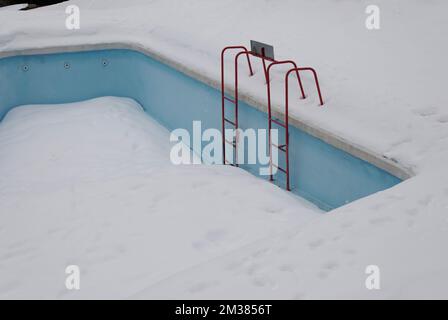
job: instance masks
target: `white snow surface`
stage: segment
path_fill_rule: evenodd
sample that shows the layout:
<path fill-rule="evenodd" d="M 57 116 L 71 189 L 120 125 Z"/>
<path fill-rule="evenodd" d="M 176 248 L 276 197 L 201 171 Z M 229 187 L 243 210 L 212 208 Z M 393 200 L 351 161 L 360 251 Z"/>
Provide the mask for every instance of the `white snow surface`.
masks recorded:
<path fill-rule="evenodd" d="M 75 104 L 43 106 L 23 106 L 12 110 L 0 125 L 0 220 L 0 298 L 128 298 L 153 284 L 189 267 L 208 261 L 256 241 L 290 229 L 303 227 L 310 219 L 320 217 L 322 212 L 303 200 L 242 170 L 227 166 L 186 165 L 180 166 L 172 165 L 169 159 L 170 149 L 169 132 L 154 121 L 131 99 L 105 97 Z M 65 287 L 65 267 L 72 264 L 79 265 L 82 276 L 82 290 L 69 292 Z"/>
<path fill-rule="evenodd" d="M 241 247 L 242 242 L 221 241 L 230 251 L 192 263 L 187 250 L 182 272 L 172 269 L 173 258 L 160 267 L 165 273 L 159 277 L 138 264 L 129 269 L 119 266 L 123 276 L 133 279 L 136 284 L 123 287 L 119 292 L 98 288 L 89 290 L 88 271 L 83 279 L 87 296 L 96 294 L 147 298 L 448 298 L 448 258 L 445 247 L 448 240 L 448 111 L 448 97 L 444 92 L 447 70 L 448 2 L 443 0 L 375 0 L 381 11 L 381 30 L 369 31 L 364 26 L 366 6 L 373 3 L 366 0 L 280 0 L 230 0 L 226 1 L 194 0 L 129 0 L 124 7 L 116 0 L 78 0 L 25 12 L 0 9 L 0 51 L 71 45 L 116 42 L 137 43 L 191 66 L 201 72 L 219 80 L 219 52 L 227 44 L 248 44 L 250 38 L 274 44 L 277 58 L 293 58 L 302 66 L 311 65 L 318 71 L 327 108 L 317 108 L 311 78 L 304 78 L 310 98 L 290 108 L 297 116 L 400 163 L 415 172 L 416 176 L 390 189 L 360 200 L 304 224 L 306 214 L 284 215 L 289 230 L 268 220 L 261 220 L 281 233 L 267 238 Z M 32 235 L 44 214 L 60 220 L 60 231 L 79 230 L 76 220 L 62 219 L 57 215 L 68 208 L 48 209 L 59 202 L 65 205 L 70 198 L 62 189 L 46 193 L 45 178 L 37 190 L 27 179 L 42 176 L 51 169 L 46 161 L 36 162 L 36 167 L 11 167 L 26 158 L 32 164 L 35 156 L 26 156 L 21 146 L 13 160 L 9 150 L 0 169 L 6 177 L 14 177 L 13 188 L 1 181 L 2 217 L 8 205 L 13 220 L 2 221 L 0 232 L 2 249 L 6 251 L 0 261 L 1 279 L 0 291 L 12 296 L 15 287 L 29 286 L 26 291 L 31 295 L 58 288 L 62 297 L 72 296 L 39 272 L 53 267 L 50 252 L 46 259 L 39 259 L 43 267 L 17 263 L 13 269 L 17 276 L 4 278 L 5 260 L 19 252 L 31 252 L 28 248 L 2 246 L 6 234 L 22 239 Z M 123 171 L 100 166 L 82 173 L 77 170 L 78 160 L 65 155 L 66 162 L 61 170 L 65 177 L 57 183 L 65 184 L 72 179 L 78 180 L 78 174 L 91 181 L 90 187 L 74 188 L 73 194 L 85 192 L 94 198 L 97 180 L 113 178 Z M 64 28 L 67 4 L 78 4 L 81 10 L 81 29 L 73 32 Z M 366 290 L 365 267 L 372 264 L 381 269 L 381 290 Z M 242 90 L 263 99 L 265 92 L 260 71 L 257 77 L 242 81 Z M 132 196 L 127 196 L 121 183 L 110 183 L 111 193 L 120 195 L 122 211 L 132 207 Z M 102 218 L 119 219 L 108 215 L 109 202 L 98 200 L 99 209 L 90 219 L 100 224 Z M 89 260 L 76 243 L 70 239 L 67 243 L 67 265 L 73 256 Z M 67 138 L 53 132 L 51 142 L 41 142 L 40 148 L 51 150 Z M 105 271 L 91 278 L 111 286 L 113 275 Z M 96 255 L 117 256 L 105 250 L 93 250 L 92 260 L 103 261 Z M 92 228 L 84 234 L 70 233 L 82 241 L 92 241 L 86 234 L 97 232 Z M 280 98 L 281 76 L 279 72 L 274 82 L 276 97 Z M 27 226 L 6 227 L 26 219 L 37 219 Z M 2 157 L 12 146 L 10 141 L 0 147 Z M 159 240 L 160 251 L 166 254 L 170 247 Z M 224 194 L 217 197 L 216 203 L 231 202 Z M 140 242 L 132 255 L 147 251 Z M 41 235 L 43 243 L 57 246 L 49 237 Z M 59 261 L 53 272 L 44 273 L 50 277 L 65 264 Z M 18 200 L 18 192 L 30 192 L 34 194 Z M 3 129 L 0 138 L 5 142 L 11 134 Z M 239 224 L 234 222 L 228 232 L 238 232 Z M 172 203 L 172 210 L 181 210 L 180 201 Z M 191 217 L 193 226 L 204 223 Z M 203 167 L 208 173 L 218 169 Z M 117 200 L 109 205 L 120 208 Z M 36 134 L 31 129 L 28 134 L 32 138 Z M 50 250 L 38 245 L 36 250 Z M 117 244 L 124 240 L 116 235 Z M 235 174 L 237 180 L 245 174 Z M 160 234 L 167 231 L 158 227 Z"/>

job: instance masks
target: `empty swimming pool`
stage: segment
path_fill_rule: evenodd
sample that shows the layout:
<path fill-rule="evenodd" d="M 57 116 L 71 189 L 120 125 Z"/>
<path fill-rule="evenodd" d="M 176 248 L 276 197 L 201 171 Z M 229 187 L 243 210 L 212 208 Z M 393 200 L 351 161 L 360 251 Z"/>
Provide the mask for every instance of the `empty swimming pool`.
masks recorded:
<path fill-rule="evenodd" d="M 48 104 L 73 102 L 103 96 L 116 96 L 133 98 L 142 105 L 145 111 L 168 129 L 184 128 L 192 132 L 193 121 L 201 121 L 203 129 L 221 127 L 221 93 L 214 88 L 183 73 L 143 53 L 127 49 L 109 49 L 103 50 L 61 53 L 10 56 L 0 59 L 0 119 L 15 106 L 27 104 Z M 330 210 L 355 200 L 396 185 L 401 179 L 378 167 L 331 145 L 307 133 L 295 126 L 290 126 L 290 172 L 292 192 L 309 200 L 325 210 Z M 267 129 L 267 114 L 241 100 L 239 112 L 239 124 L 242 129 Z M 241 166 L 254 174 L 258 174 L 258 164 Z M 282 177 L 278 174 L 278 183 L 282 184 Z"/>

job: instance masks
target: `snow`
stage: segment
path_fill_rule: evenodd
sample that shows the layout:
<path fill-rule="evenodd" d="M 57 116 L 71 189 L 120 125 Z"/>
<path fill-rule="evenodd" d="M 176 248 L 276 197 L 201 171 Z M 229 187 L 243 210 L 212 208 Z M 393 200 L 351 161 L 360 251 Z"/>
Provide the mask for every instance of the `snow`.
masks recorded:
<path fill-rule="evenodd" d="M 305 77 L 305 85 L 310 98 L 290 108 L 300 119 L 322 127 L 344 138 L 401 163 L 417 175 L 393 188 L 347 205 L 304 225 L 302 220 L 306 214 L 284 215 L 286 223 L 275 226 L 269 218 L 260 222 L 260 231 L 268 225 L 276 235 L 256 242 L 257 233 L 242 247 L 241 237 L 249 230 L 230 224 L 228 232 L 241 232 L 230 251 L 216 253 L 210 261 L 185 259 L 187 263 L 175 271 L 169 262 L 159 266 L 163 275 L 157 276 L 129 262 L 129 268 L 118 266 L 121 277 L 133 278 L 133 290 L 116 291 L 103 289 L 101 295 L 146 297 L 309 298 L 448 298 L 448 259 L 444 245 L 447 241 L 448 179 L 446 164 L 448 157 L 448 99 L 444 92 L 448 29 L 446 18 L 448 3 L 443 0 L 422 1 L 418 0 L 374 1 L 381 8 L 381 30 L 369 31 L 364 27 L 365 9 L 372 1 L 300 0 L 265 1 L 145 0 L 127 1 L 124 8 L 118 1 L 79 0 L 24 12 L 0 9 L 0 51 L 82 44 L 116 42 L 137 43 L 193 67 L 199 72 L 219 80 L 219 52 L 227 44 L 248 44 L 250 38 L 274 44 L 277 58 L 294 58 L 299 64 L 314 66 L 319 75 L 327 108 L 318 108 L 310 77 Z M 95 199 L 100 179 L 132 179 L 127 175 L 134 170 L 151 170 L 143 164 L 124 165 L 120 150 L 104 149 L 108 162 L 117 157 L 117 166 L 95 165 L 96 150 L 83 150 L 95 156 L 73 159 L 65 142 L 69 137 L 47 132 L 47 140 L 41 140 L 40 145 L 16 147 L 14 159 L 11 142 L 2 143 L 0 153 L 11 157 L 0 160 L 9 185 L 2 181 L 0 214 L 8 208 L 16 227 L 1 225 L 2 246 L 5 233 L 20 239 L 34 232 L 32 226 L 39 223 L 39 215 L 56 216 L 67 208 L 48 208 L 54 199 L 79 200 L 82 209 L 82 194 Z M 37 294 L 47 287 L 59 286 L 50 280 L 57 272 L 47 272 L 41 277 L 40 272 L 51 266 L 50 253 L 39 261 L 45 266 L 11 265 L 6 273 L 3 258 L 0 263 L 8 279 L 1 282 L 0 289 L 28 286 L 24 292 Z M 115 207 L 130 211 L 134 198 L 126 193 L 127 188 L 111 182 L 107 187 L 122 200 L 109 202 L 97 198 L 98 216 L 71 221 L 60 220 L 60 231 L 69 233 L 92 219 L 99 230 L 100 220 Z M 81 8 L 81 29 L 73 32 L 65 29 L 65 6 L 76 3 Z M 379 265 L 382 275 L 381 290 L 366 290 L 364 269 L 369 264 Z M 265 94 L 261 72 L 255 78 L 242 80 L 241 89 L 263 100 Z M 54 145 L 64 147 L 59 169 L 61 176 L 48 177 L 46 173 L 52 171 L 51 162 L 49 136 Z M 226 179 L 253 179 L 243 174 L 220 173 L 223 169 L 204 167 L 190 170 L 207 170 Z M 87 273 L 82 283 L 102 280 L 106 287 L 111 285 L 107 279 L 112 274 L 106 272 L 99 274 Z M 82 188 L 74 186 L 73 193 L 64 192 L 63 186 L 82 178 L 90 183 Z M 1 140 L 14 139 L 17 124 L 0 134 Z M 25 254 L 31 249 L 17 245 L 4 253 L 8 257 L 12 253 Z M 81 260 L 82 252 L 72 239 L 64 242 Z M 277 73 L 274 82 L 274 95 L 279 98 L 281 73 Z M 83 260 L 99 259 L 96 255 L 117 255 L 99 249 Z M 26 229 L 19 229 L 25 213 L 28 219 L 34 219 Z M 39 177 L 38 188 L 26 179 L 31 176 Z M 44 244 L 55 245 L 49 236 L 40 235 Z M 264 211 L 251 207 L 252 219 Z M 91 240 L 84 234 L 70 233 L 76 238 Z M 181 211 L 178 201 L 174 201 L 171 209 Z M 214 202 L 222 202 L 225 197 L 215 194 Z M 225 238 L 220 245 L 230 247 L 232 242 Z M 40 147 L 49 152 L 40 159 Z M 29 192 L 25 198 L 18 198 L 19 192 Z M 37 134 L 31 129 L 25 136 L 33 137 Z M 93 227 L 84 229 L 87 234 L 94 233 Z M 28 167 L 14 165 L 24 160 Z M 191 197 L 201 193 L 187 190 Z M 50 194 L 46 187 L 57 186 Z M 66 252 L 67 260 L 75 254 Z M 288 197 L 281 192 L 275 197 Z M 124 241 L 117 236 L 114 241 Z M 36 250 L 46 250 L 36 245 Z"/>
<path fill-rule="evenodd" d="M 0 217 L 1 221 L 0 240 L 0 298 L 126 298 L 154 283 L 188 267 L 207 261 L 259 240 L 291 228 L 303 226 L 309 221 L 321 216 L 321 212 L 312 205 L 266 181 L 257 178 L 242 170 L 227 166 L 185 165 L 181 166 L 172 165 L 169 159 L 170 147 L 169 132 L 147 116 L 138 104 L 131 99 L 106 97 L 68 105 L 24 106 L 12 109 L 0 125 Z M 82 275 L 82 290 L 74 293 L 65 289 L 65 267 L 70 264 L 80 265 Z"/>

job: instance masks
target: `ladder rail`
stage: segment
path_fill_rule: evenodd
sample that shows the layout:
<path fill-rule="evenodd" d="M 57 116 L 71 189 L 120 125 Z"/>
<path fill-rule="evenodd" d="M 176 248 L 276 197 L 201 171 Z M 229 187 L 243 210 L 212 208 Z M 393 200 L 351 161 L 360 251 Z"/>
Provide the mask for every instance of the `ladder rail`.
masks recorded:
<path fill-rule="evenodd" d="M 323 106 L 324 104 L 322 96 L 319 82 L 317 72 L 311 67 L 302 67 L 298 68 L 293 68 L 289 70 L 288 71 L 285 76 L 285 85 L 286 89 L 285 94 L 285 105 L 287 105 L 289 100 L 288 95 L 288 83 L 289 75 L 293 72 L 308 71 L 312 72 L 313 76 L 314 76 L 315 84 L 319 99 L 320 106 Z"/>
<path fill-rule="evenodd" d="M 226 152 L 225 123 L 228 122 L 235 126 L 236 130 L 238 127 L 237 117 L 238 113 L 238 107 L 236 101 L 238 100 L 233 100 L 225 96 L 225 53 L 229 50 L 237 50 L 235 49 L 244 50 L 241 52 L 246 53 L 249 70 L 251 75 L 253 75 L 253 71 L 250 59 L 248 53 L 248 49 L 244 46 L 227 46 L 221 50 L 221 89 L 222 111 L 222 152 L 223 164 L 226 164 L 227 160 L 226 159 Z M 229 101 L 235 105 L 235 113 L 236 121 L 234 122 L 225 118 L 225 101 Z M 235 158 L 235 163 L 237 166 L 237 161 Z M 235 143 L 234 148 L 236 149 L 236 144 Z M 235 149 L 235 155 L 236 151 Z"/>
<path fill-rule="evenodd" d="M 289 179 L 289 115 L 288 117 L 289 111 L 289 77 L 291 73 L 295 72 L 299 76 L 299 71 L 311 71 L 313 74 L 320 101 L 320 106 L 323 106 L 323 101 L 316 71 L 310 67 L 296 67 L 289 70 L 288 71 L 285 76 L 285 111 L 286 119 L 285 117 L 286 135 L 286 160 L 287 190 L 290 190 Z"/>
<path fill-rule="evenodd" d="M 291 64 L 292 65 L 294 69 L 298 69 L 297 64 L 292 60 L 283 60 L 281 61 L 275 61 L 271 63 L 267 69 L 267 74 L 269 81 L 270 79 L 270 72 L 271 68 L 277 65 L 287 64 Z M 306 97 L 303 86 L 298 70 L 296 72 L 296 76 L 297 76 L 299 88 L 301 92 L 302 96 L 302 99 L 305 99 Z M 270 90 L 270 86 L 268 82 L 268 86 Z"/>
<path fill-rule="evenodd" d="M 275 60 L 270 58 L 265 57 L 262 55 L 257 54 L 251 51 L 243 51 L 236 54 L 234 60 L 234 69 L 235 77 L 234 81 L 235 85 L 234 91 L 235 105 L 235 111 L 236 109 L 235 117 L 236 129 L 238 129 L 238 107 L 239 103 L 238 94 L 238 61 L 241 55 L 245 54 L 247 57 L 252 56 L 260 58 L 263 60 L 263 66 L 265 67 L 265 60 L 275 62 Z M 238 130 L 236 130 L 235 135 L 235 151 L 236 151 L 235 155 L 236 163 L 238 160 L 237 146 L 238 144 Z M 265 68 L 265 73 L 266 80 L 267 82 L 267 76 L 266 69 Z M 252 69 L 250 75 L 252 76 L 253 74 Z"/>
<path fill-rule="evenodd" d="M 250 56 L 256 57 L 262 59 L 263 66 L 267 88 L 268 110 L 269 159 L 270 163 L 270 180 L 273 180 L 272 168 L 275 167 L 286 175 L 286 189 L 290 192 L 289 157 L 289 80 L 291 72 L 296 74 L 296 75 L 302 99 L 306 99 L 305 91 L 303 85 L 300 75 L 300 71 L 309 71 L 313 73 L 316 88 L 319 98 L 320 106 L 324 105 L 317 73 L 312 67 L 298 67 L 296 63 L 292 60 L 288 60 L 278 61 L 272 58 L 266 57 L 263 50 L 261 55 L 251 51 L 243 46 L 227 46 L 221 52 L 221 82 L 222 120 L 223 164 L 228 164 L 234 166 L 238 166 L 238 130 L 239 126 L 238 117 L 238 108 L 239 104 L 238 95 L 238 62 L 241 55 L 246 55 L 250 76 L 254 76 Z M 271 89 L 271 83 L 270 71 L 275 65 L 289 64 L 294 66 L 286 72 L 284 81 L 285 87 L 285 97 L 284 122 L 273 119 L 272 114 Z M 239 49 L 234 58 L 234 100 L 225 95 L 225 70 L 224 61 L 226 50 L 235 50 Z M 279 125 L 285 129 L 285 144 L 273 144 L 271 135 L 272 123 Z M 281 168 L 278 164 L 274 164 L 272 160 L 272 148 L 273 146 L 285 153 L 286 168 Z M 233 121 L 225 117 L 225 104 L 226 100 L 234 105 L 235 116 Z M 229 141 L 225 136 L 225 125 L 227 122 L 235 127 L 234 141 Z M 226 144 L 232 145 L 234 149 L 234 164 L 226 159 Z M 266 61 L 270 62 L 266 68 Z"/>
<path fill-rule="evenodd" d="M 268 136 L 269 150 L 270 172 L 270 181 L 273 181 L 273 177 L 272 170 L 273 166 L 272 157 L 272 138 L 271 136 L 272 122 L 281 125 L 272 119 L 272 113 L 271 92 L 270 73 L 272 68 L 277 65 L 291 64 L 297 70 L 297 65 L 294 61 L 290 60 L 284 60 L 282 61 L 275 61 L 270 64 L 267 69 L 267 89 L 268 111 Z M 284 123 L 285 135 L 285 143 L 284 148 L 277 148 L 285 153 L 286 163 L 286 170 L 279 170 L 286 174 L 286 189 L 290 191 L 289 163 L 289 129 L 288 120 L 289 116 L 288 112 L 288 108 L 285 108 L 285 119 Z M 296 74 L 300 91 L 304 100 L 305 98 L 305 94 L 302 82 L 298 71 L 296 71 Z"/>

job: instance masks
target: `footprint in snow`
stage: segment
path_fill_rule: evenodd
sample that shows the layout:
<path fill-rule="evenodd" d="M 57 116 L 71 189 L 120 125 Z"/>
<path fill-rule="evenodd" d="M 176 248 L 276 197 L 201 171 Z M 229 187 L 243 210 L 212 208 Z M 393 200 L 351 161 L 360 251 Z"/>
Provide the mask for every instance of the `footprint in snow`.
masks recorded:
<path fill-rule="evenodd" d="M 319 279 L 324 279 L 328 277 L 328 273 L 324 271 L 319 271 L 317 275 Z"/>
<path fill-rule="evenodd" d="M 437 111 L 438 111 L 436 107 L 425 107 L 423 108 L 415 109 L 414 112 L 418 115 L 422 117 L 426 117 L 431 116 L 437 113 Z"/>
<path fill-rule="evenodd" d="M 266 248 L 265 248 L 258 250 L 253 253 L 252 256 L 254 258 L 261 258 L 259 257 L 264 256 L 270 252 L 270 249 Z"/>
<path fill-rule="evenodd" d="M 432 200 L 432 196 L 428 196 L 424 197 L 425 198 L 419 200 L 418 203 L 423 206 L 427 206 L 431 201 Z"/>
<path fill-rule="evenodd" d="M 138 184 L 134 185 L 129 189 L 133 190 L 137 190 L 141 189 L 146 185 L 142 183 L 143 184 Z"/>
<path fill-rule="evenodd" d="M 282 272 L 294 272 L 295 270 L 295 266 L 292 264 L 283 264 L 279 266 L 279 270 Z"/>
<path fill-rule="evenodd" d="M 252 263 L 250 265 L 246 267 L 246 272 L 244 272 L 248 275 L 254 275 L 258 273 L 261 268 L 260 264 Z"/>
<path fill-rule="evenodd" d="M 206 233 L 206 234 L 205 238 L 209 241 L 213 242 L 217 242 L 223 240 L 226 236 L 228 232 L 224 229 L 215 229 L 217 230 L 212 230 Z"/>
<path fill-rule="evenodd" d="M 16 280 L 12 280 L 5 283 L 1 283 L 0 286 L 0 294 L 7 294 L 14 290 L 14 289 L 19 287 L 20 283 L 20 282 Z"/>
<path fill-rule="evenodd" d="M 259 287 L 264 287 L 269 286 L 274 287 L 275 285 L 275 284 L 272 280 L 267 277 L 257 277 L 253 279 L 252 282 L 253 285 Z"/>
<path fill-rule="evenodd" d="M 405 211 L 407 215 L 412 216 L 416 216 L 418 213 L 419 212 L 418 209 L 414 208 L 410 209 L 409 209 Z"/>
<path fill-rule="evenodd" d="M 341 223 L 340 227 L 343 229 L 345 229 L 349 228 L 353 226 L 353 222 L 351 221 L 347 221 L 342 223 Z"/>
<path fill-rule="evenodd" d="M 444 114 L 446 115 L 443 115 L 437 118 L 437 121 L 440 123 L 448 123 L 448 114 Z"/>
<path fill-rule="evenodd" d="M 339 265 L 339 263 L 335 261 L 328 261 L 322 265 L 323 269 L 327 270 L 332 271 L 337 269 Z"/>
<path fill-rule="evenodd" d="M 394 220 L 392 218 L 388 217 L 375 217 L 377 218 L 373 218 L 369 219 L 370 224 L 377 225 L 382 225 L 389 222 L 393 222 Z"/>
<path fill-rule="evenodd" d="M 354 255 L 358 252 L 356 250 L 349 248 L 350 249 L 345 249 L 343 252 L 348 255 Z"/>
<path fill-rule="evenodd" d="M 218 281 L 215 281 L 211 282 L 200 282 L 193 285 L 188 289 L 190 293 L 198 293 L 210 288 L 217 286 L 219 283 Z"/>
<path fill-rule="evenodd" d="M 326 242 L 322 239 L 318 239 L 313 241 L 312 241 L 308 243 L 309 248 L 313 250 L 316 249 L 324 244 Z"/>

